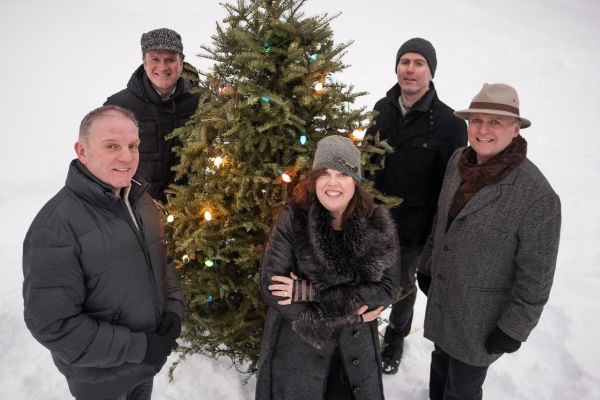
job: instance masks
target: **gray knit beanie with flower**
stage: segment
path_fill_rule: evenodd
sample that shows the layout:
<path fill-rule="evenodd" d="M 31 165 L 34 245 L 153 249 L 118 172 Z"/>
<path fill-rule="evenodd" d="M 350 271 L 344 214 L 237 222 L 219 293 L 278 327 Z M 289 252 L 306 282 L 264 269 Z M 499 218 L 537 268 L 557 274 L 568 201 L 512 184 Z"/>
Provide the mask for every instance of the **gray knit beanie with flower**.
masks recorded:
<path fill-rule="evenodd" d="M 360 151 L 349 138 L 336 135 L 331 135 L 323 138 L 317 143 L 317 147 L 313 163 L 313 169 L 328 168 L 343 172 L 360 182 L 361 169 Z"/>

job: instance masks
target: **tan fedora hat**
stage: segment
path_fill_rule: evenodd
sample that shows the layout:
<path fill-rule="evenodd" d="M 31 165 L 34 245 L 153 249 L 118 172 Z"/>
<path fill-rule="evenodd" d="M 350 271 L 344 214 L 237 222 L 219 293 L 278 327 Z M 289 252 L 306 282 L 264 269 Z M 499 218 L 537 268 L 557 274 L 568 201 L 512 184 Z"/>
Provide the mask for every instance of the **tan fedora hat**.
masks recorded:
<path fill-rule="evenodd" d="M 523 129 L 528 127 L 532 124 L 528 119 L 521 117 L 519 111 L 519 100 L 517 92 L 514 88 L 508 85 L 499 83 L 493 84 L 485 83 L 480 91 L 473 99 L 468 109 L 456 111 L 453 113 L 460 118 L 467 120 L 470 113 L 482 113 L 515 117 L 521 119 L 520 127 Z"/>

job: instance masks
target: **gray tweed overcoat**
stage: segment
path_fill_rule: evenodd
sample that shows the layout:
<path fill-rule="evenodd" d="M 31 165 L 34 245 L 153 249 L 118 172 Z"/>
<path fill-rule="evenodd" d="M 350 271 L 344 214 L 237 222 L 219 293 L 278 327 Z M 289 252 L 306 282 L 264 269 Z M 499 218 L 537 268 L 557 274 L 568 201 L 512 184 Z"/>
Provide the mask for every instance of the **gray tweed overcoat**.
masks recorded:
<path fill-rule="evenodd" d="M 425 336 L 455 358 L 473 366 L 487 366 L 500 357 L 486 353 L 484 345 L 486 338 L 496 325 L 514 339 L 524 342 L 537 323 L 548 299 L 553 280 L 558 249 L 561 220 L 560 200 L 538 168 L 526 158 L 506 177 L 498 183 L 484 187 L 471 198 L 448 228 L 448 211 L 461 181 L 457 165 L 462 149 L 458 149 L 449 161 L 438 204 L 438 212 L 434 228 L 422 253 L 418 268 L 420 272 L 431 277 L 425 320 Z"/>

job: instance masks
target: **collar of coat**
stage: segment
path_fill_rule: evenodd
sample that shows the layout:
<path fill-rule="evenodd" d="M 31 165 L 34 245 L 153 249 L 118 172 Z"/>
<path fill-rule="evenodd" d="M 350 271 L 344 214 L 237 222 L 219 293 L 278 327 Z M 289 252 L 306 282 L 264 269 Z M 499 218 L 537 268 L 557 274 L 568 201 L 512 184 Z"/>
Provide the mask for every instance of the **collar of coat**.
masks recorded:
<path fill-rule="evenodd" d="M 138 97 L 156 105 L 161 105 L 169 102 L 163 102 L 161 97 L 151 85 L 145 72 L 143 64 L 141 64 L 132 75 L 128 83 L 127 88 Z M 175 90 L 171 97 L 171 100 L 177 100 L 181 97 L 190 92 L 190 91 L 194 85 L 193 82 L 180 76 L 177 82 Z"/>
<path fill-rule="evenodd" d="M 121 206 L 111 186 L 101 181 L 90 172 L 77 158 L 71 162 L 66 182 L 66 186 L 78 196 L 94 206 L 111 210 L 120 210 Z M 133 205 L 146 191 L 149 186 L 142 178 L 136 175 L 132 179 L 128 197 L 129 202 Z"/>
<path fill-rule="evenodd" d="M 436 96 L 436 91 L 433 82 L 430 82 L 429 88 L 427 92 L 416 102 L 413 105 L 410 109 L 410 111 L 419 111 L 424 112 L 428 111 L 431 107 L 433 101 Z M 401 94 L 401 88 L 397 82 L 386 94 L 388 101 L 400 112 L 399 98 Z"/>
<path fill-rule="evenodd" d="M 395 227 L 389 212 L 384 206 L 376 206 L 371 217 L 367 218 L 357 213 L 344 222 L 339 238 L 331 227 L 331 215 L 320 203 L 314 202 L 306 215 L 298 210 L 294 212 L 294 243 L 297 260 L 297 274 L 299 278 L 310 280 L 319 292 L 319 302 L 309 305 L 292 324 L 292 329 L 301 337 L 317 349 L 321 349 L 345 326 L 356 318 L 355 313 L 359 306 L 355 293 L 356 284 L 381 281 L 390 268 L 395 268 L 399 257 L 398 242 Z"/>
<path fill-rule="evenodd" d="M 298 273 L 315 284 L 318 289 L 322 289 L 343 284 L 357 284 L 363 282 L 378 282 L 390 267 L 394 265 L 398 256 L 396 230 L 388 210 L 383 206 L 379 205 L 375 206 L 372 216 L 367 218 L 358 212 L 344 222 L 341 233 L 336 233 L 331 226 L 332 218 L 329 212 L 317 201 L 310 206 L 307 216 L 300 216 L 301 213 L 296 213 L 295 223 L 296 237 L 295 244 L 299 262 Z"/>

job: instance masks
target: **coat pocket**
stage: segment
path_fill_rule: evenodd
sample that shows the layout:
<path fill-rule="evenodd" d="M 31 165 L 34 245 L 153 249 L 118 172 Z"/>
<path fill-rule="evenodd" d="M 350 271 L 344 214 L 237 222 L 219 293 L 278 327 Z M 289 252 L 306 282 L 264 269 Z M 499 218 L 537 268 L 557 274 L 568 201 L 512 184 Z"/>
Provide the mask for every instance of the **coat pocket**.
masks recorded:
<path fill-rule="evenodd" d="M 509 288 L 505 287 L 483 287 L 469 286 L 469 290 L 475 292 L 504 295 L 505 294 L 509 294 L 510 290 Z"/>
<path fill-rule="evenodd" d="M 406 153 L 404 155 L 407 168 L 411 171 L 423 173 L 434 171 L 436 167 L 437 151 L 436 151 L 438 147 L 436 143 L 423 138 L 418 137 L 413 139 L 408 147 Z"/>

